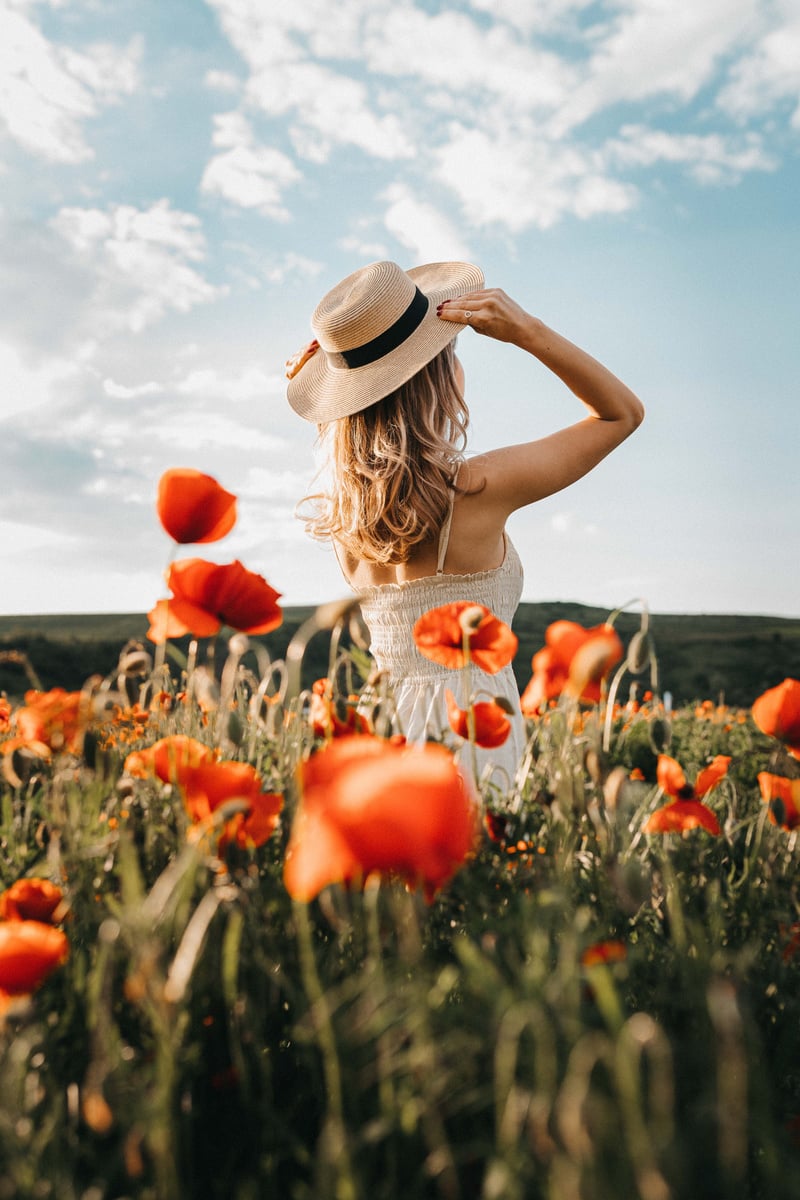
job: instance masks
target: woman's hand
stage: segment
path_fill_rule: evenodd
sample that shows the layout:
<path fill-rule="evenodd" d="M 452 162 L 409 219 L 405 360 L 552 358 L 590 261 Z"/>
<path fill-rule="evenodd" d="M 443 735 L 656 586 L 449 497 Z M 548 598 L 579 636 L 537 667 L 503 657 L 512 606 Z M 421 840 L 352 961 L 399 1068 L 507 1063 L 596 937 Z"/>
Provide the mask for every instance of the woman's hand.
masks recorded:
<path fill-rule="evenodd" d="M 467 324 L 477 332 L 501 341 L 524 345 L 534 319 L 501 289 L 494 288 L 470 292 L 445 302 L 436 310 L 440 319 L 461 324 Z"/>

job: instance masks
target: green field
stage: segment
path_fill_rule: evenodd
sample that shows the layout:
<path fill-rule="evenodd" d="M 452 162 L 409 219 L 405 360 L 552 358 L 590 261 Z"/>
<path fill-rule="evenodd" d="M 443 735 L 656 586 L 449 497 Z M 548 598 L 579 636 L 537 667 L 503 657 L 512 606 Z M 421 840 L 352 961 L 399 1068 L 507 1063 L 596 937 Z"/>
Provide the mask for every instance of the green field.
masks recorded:
<path fill-rule="evenodd" d="M 669 691 L 678 705 L 706 698 L 746 708 L 758 694 L 789 676 L 800 676 L 800 620 L 766 616 L 718 615 L 655 615 L 650 618 L 659 669 L 661 691 Z M 5 651 L 23 651 L 44 687 L 79 688 L 89 675 L 107 676 L 114 670 L 120 649 L 130 639 L 144 639 L 148 623 L 144 614 L 88 614 L 80 615 L 0 616 L 0 659 Z M 608 618 L 608 610 L 571 603 L 522 603 L 513 624 L 521 645 L 514 666 L 521 688 L 528 682 L 531 656 L 542 646 L 547 625 L 564 618 L 590 627 Z M 274 658 L 282 658 L 289 640 L 312 608 L 286 608 L 283 626 L 262 640 Z M 0 661 L 0 690 L 18 696 L 30 685 L 22 668 L 15 662 Z M 307 681 L 327 674 L 327 647 L 322 638 L 312 643 L 306 662 Z M 623 613 L 616 623 L 624 642 L 639 626 L 639 614 Z"/>

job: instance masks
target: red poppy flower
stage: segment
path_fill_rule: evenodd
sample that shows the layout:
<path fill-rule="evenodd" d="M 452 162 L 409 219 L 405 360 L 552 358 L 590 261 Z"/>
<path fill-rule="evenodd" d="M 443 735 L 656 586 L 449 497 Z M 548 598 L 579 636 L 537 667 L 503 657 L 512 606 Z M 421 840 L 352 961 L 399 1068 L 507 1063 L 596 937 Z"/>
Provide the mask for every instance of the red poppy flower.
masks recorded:
<path fill-rule="evenodd" d="M 791 779 L 766 772 L 760 772 L 757 777 L 763 800 L 769 805 L 769 816 L 772 822 L 788 830 L 792 830 L 800 826 L 800 779 Z"/>
<path fill-rule="evenodd" d="M 447 750 L 435 744 L 405 748 L 372 736 L 355 736 L 330 742 L 301 766 L 302 795 L 291 832 L 283 873 L 286 886 L 292 898 L 308 902 L 329 884 L 362 880 L 373 872 L 400 876 L 413 885 L 421 882 L 428 900 L 460 867 L 476 843 L 479 831 L 478 807 L 470 785 Z"/>
<path fill-rule="evenodd" d="M 518 645 L 518 639 L 511 629 L 484 606 L 465 601 L 459 601 L 430 610 L 418 619 L 412 632 L 419 653 L 432 661 L 454 669 L 464 667 L 466 660 L 464 647 L 466 638 L 469 649 L 469 658 L 483 671 L 493 675 L 513 661 Z"/>
<path fill-rule="evenodd" d="M 780 685 L 768 690 L 756 699 L 751 710 L 756 725 L 764 732 L 785 743 L 791 754 L 800 759 L 800 681 L 787 677 Z"/>
<path fill-rule="evenodd" d="M 659 833 L 682 833 L 695 828 L 702 828 L 712 835 L 719 835 L 721 831 L 716 815 L 706 806 L 697 800 L 675 800 L 656 810 L 650 817 L 644 827 L 644 832 L 648 834 Z"/>
<path fill-rule="evenodd" d="M 154 743 L 148 748 L 128 754 L 123 769 L 130 775 L 140 778 L 145 778 L 153 775 L 167 783 L 178 783 L 184 771 L 189 768 L 216 761 L 218 755 L 213 749 L 196 739 L 183 735 L 171 735 Z"/>
<path fill-rule="evenodd" d="M 0 991 L 7 996 L 26 995 L 38 988 L 48 975 L 68 957 L 69 949 L 67 939 L 62 931 L 50 925 L 34 920 L 14 920 L 0 922 Z"/>
<path fill-rule="evenodd" d="M 249 571 L 238 561 L 221 565 L 199 559 L 184 559 L 172 564 L 168 577 L 168 585 L 173 594 L 173 599 L 159 601 L 149 615 L 151 623 L 147 636 L 156 643 L 190 633 L 198 637 L 215 635 L 224 624 L 248 634 L 265 634 L 281 624 L 283 614 L 277 603 L 280 594 L 271 587 L 262 576 Z"/>
<path fill-rule="evenodd" d="M 507 712 L 493 700 L 486 702 L 479 702 L 473 705 L 475 728 L 475 741 L 477 745 L 486 748 L 493 748 L 504 744 L 510 733 L 511 725 Z M 446 699 L 449 723 L 455 733 L 464 740 L 469 740 L 468 712 L 459 707 L 452 692 L 447 688 Z"/>
<path fill-rule="evenodd" d="M 53 688 L 46 692 L 29 690 L 25 695 L 25 705 L 16 710 L 12 720 L 17 733 L 2 745 L 2 754 L 8 754 L 20 747 L 26 746 L 42 757 L 48 757 L 53 752 L 67 751 L 74 754 L 81 753 L 86 724 L 86 713 L 83 705 L 81 692 L 68 692 L 61 688 Z"/>
<path fill-rule="evenodd" d="M 694 786 L 688 784 L 683 769 L 675 759 L 665 755 L 659 755 L 657 767 L 657 782 L 664 792 L 677 800 L 699 800 L 715 787 L 727 773 L 731 759 L 730 756 L 718 755 L 704 768 L 698 773 Z"/>
<path fill-rule="evenodd" d="M 174 468 L 166 471 L 159 481 L 157 501 L 157 514 L 166 532 L 179 544 L 206 543 L 219 540 L 229 533 L 236 521 L 236 497 L 221 487 L 214 478 L 191 468 Z"/>
<path fill-rule="evenodd" d="M 536 716 L 544 710 L 550 700 L 566 694 L 589 703 L 596 703 L 600 700 L 602 682 L 609 672 L 622 658 L 624 649 L 618 635 L 611 625 L 603 624 L 587 629 L 574 622 L 564 620 L 551 623 L 545 634 L 545 646 L 534 655 L 532 661 L 532 677 L 522 695 L 521 702 L 522 712 L 529 716 Z"/>
<path fill-rule="evenodd" d="M 43 923 L 50 923 L 63 900 L 63 893 L 59 887 L 48 880 L 32 877 L 27 877 L 18 880 L 0 895 L 0 920 L 34 920 Z"/>
<path fill-rule="evenodd" d="M 266 842 L 276 828 L 283 803 L 282 795 L 262 792 L 260 776 L 250 764 L 233 761 L 219 761 L 184 767 L 179 775 L 178 783 L 189 817 L 195 822 L 206 820 L 226 801 L 240 799 L 247 803 L 249 811 L 236 814 L 226 822 L 219 840 L 219 852 L 224 854 L 225 846 L 234 841 L 241 847 L 259 846 Z"/>

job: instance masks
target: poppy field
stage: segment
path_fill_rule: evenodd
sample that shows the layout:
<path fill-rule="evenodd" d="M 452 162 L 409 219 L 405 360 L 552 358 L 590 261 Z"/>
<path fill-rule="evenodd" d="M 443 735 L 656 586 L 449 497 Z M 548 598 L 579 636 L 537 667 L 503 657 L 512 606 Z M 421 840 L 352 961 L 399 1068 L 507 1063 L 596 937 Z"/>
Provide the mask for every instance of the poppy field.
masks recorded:
<path fill-rule="evenodd" d="M 303 623 L 278 661 L 255 638 L 281 623 L 280 593 L 241 563 L 218 564 L 197 557 L 173 559 L 145 641 L 122 645 L 115 669 L 75 690 L 30 688 L 20 702 L 0 699 L 0 1198 L 287 1197 L 291 1200 L 621 1200 L 800 1196 L 800 680 L 778 679 L 743 708 L 706 700 L 674 710 L 659 689 L 657 656 L 648 617 L 623 641 L 614 612 L 594 628 L 557 620 L 534 655 L 522 700 L 528 746 L 514 776 L 492 767 L 491 757 L 507 737 L 508 712 L 473 686 L 476 665 L 491 675 L 509 662 L 517 646 L 513 631 L 471 599 L 426 613 L 414 634 L 418 649 L 454 672 L 444 727 L 424 747 L 406 746 L 387 682 L 373 667 L 355 602 L 322 606 Z M 165 473 L 157 499 L 158 518 L 176 549 L 223 539 L 236 521 L 236 498 L 207 476 L 184 468 Z M 302 670 L 310 644 L 327 648 L 328 672 L 308 688 Z"/>

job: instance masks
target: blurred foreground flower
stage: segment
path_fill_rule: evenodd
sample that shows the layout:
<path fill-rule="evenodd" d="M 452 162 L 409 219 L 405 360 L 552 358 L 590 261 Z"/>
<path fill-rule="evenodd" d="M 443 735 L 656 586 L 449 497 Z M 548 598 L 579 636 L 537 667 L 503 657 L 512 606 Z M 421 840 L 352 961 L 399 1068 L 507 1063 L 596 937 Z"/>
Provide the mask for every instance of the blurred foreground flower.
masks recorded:
<path fill-rule="evenodd" d="M 226 821 L 219 839 L 218 849 L 221 856 L 229 843 L 234 842 L 242 849 L 259 846 L 266 842 L 276 829 L 284 798 L 280 794 L 262 792 L 261 779 L 254 767 L 249 764 L 235 761 L 220 761 L 185 767 L 177 781 L 187 810 L 192 821 L 198 824 L 206 821 L 226 802 L 239 799 L 247 805 L 247 811 L 237 813 Z"/>
<path fill-rule="evenodd" d="M 205 543 L 221 540 L 233 527 L 236 520 L 236 497 L 221 487 L 214 478 L 191 468 L 174 468 L 166 471 L 160 479 L 157 500 L 157 514 L 166 532 L 179 544 Z"/>
<path fill-rule="evenodd" d="M 800 759 L 800 681 L 787 677 L 781 684 L 764 692 L 752 705 L 752 714 L 755 724 L 765 733 L 776 738 L 784 743 L 791 754 Z"/>
<path fill-rule="evenodd" d="M 467 661 L 471 661 L 482 670 L 493 675 L 513 661 L 518 645 L 518 639 L 511 629 L 484 606 L 465 601 L 459 601 L 430 610 L 422 615 L 414 625 L 413 636 L 417 648 L 422 655 L 432 661 L 453 669 L 463 668 Z"/>
<path fill-rule="evenodd" d="M 766 772 L 760 772 L 757 777 L 762 797 L 769 807 L 769 815 L 772 822 L 790 831 L 800 826 L 800 779 L 791 779 Z"/>
<path fill-rule="evenodd" d="M 142 778 L 153 776 L 178 788 L 190 819 L 196 824 L 207 822 L 220 807 L 229 801 L 240 800 L 247 805 L 247 811 L 234 814 L 225 824 L 219 837 L 219 853 L 224 853 L 225 847 L 234 840 L 241 848 L 262 845 L 276 828 L 283 801 L 281 794 L 262 792 L 260 776 L 251 764 L 235 761 L 219 761 L 216 751 L 193 738 L 182 735 L 172 735 L 161 740 L 145 750 L 132 753 L 126 758 L 125 769 L 128 774 Z"/>
<path fill-rule="evenodd" d="M 189 768 L 216 761 L 218 755 L 216 751 L 198 740 L 188 736 L 179 734 L 165 737 L 143 750 L 133 752 L 127 756 L 124 766 L 125 772 L 137 778 L 155 776 L 164 782 L 177 784 L 185 770 Z"/>
<path fill-rule="evenodd" d="M 18 880 L 0 895 L 0 920 L 34 920 L 45 924 L 53 921 L 55 915 L 63 903 L 63 894 L 60 888 L 48 880 L 35 877 L 26 877 Z"/>
<path fill-rule="evenodd" d="M 291 832 L 284 870 L 285 886 L 295 900 L 310 901 L 329 884 L 362 881 L 373 872 L 399 876 L 413 886 L 421 882 L 428 900 L 450 879 L 476 845 L 480 827 L 477 802 L 469 783 L 454 762 L 451 754 L 441 746 L 401 747 L 372 736 L 355 736 L 331 742 L 300 766 L 301 798 Z"/>
<path fill-rule="evenodd" d="M 613 939 L 593 943 L 583 951 L 581 957 L 581 965 L 586 968 L 623 962 L 627 959 L 627 946 L 623 941 Z"/>
<path fill-rule="evenodd" d="M 532 677 L 521 697 L 522 712 L 528 716 L 535 716 L 543 712 L 549 701 L 565 694 L 590 703 L 600 702 L 602 682 L 611 669 L 621 660 L 624 650 L 621 640 L 611 625 L 603 624 L 587 629 L 574 622 L 564 620 L 551 623 L 545 634 L 545 646 L 534 655 L 532 661 Z"/>
<path fill-rule="evenodd" d="M 50 925 L 34 920 L 14 920 L 0 922 L 0 1001 L 6 1001 L 10 997 L 26 995 L 34 991 L 68 957 L 69 949 L 67 938 L 62 931 Z"/>
<path fill-rule="evenodd" d="M 247 634 L 261 634 L 269 632 L 282 624 L 283 614 L 277 602 L 280 596 L 261 575 L 248 571 L 239 560 L 223 565 L 196 558 L 180 560 L 171 565 L 167 582 L 174 596 L 168 600 L 160 600 L 148 615 L 151 623 L 147 636 L 156 643 L 191 633 L 197 637 L 214 636 L 224 624 Z"/>
<path fill-rule="evenodd" d="M 494 748 L 504 744 L 508 737 L 511 727 L 507 711 L 494 700 L 477 702 L 472 706 L 475 729 L 475 743 L 484 748 Z M 445 693 L 450 727 L 457 735 L 465 740 L 469 740 L 469 712 L 460 708 L 453 693 L 448 688 Z"/>
<path fill-rule="evenodd" d="M 25 704 L 13 714 L 11 724 L 16 733 L 0 746 L 0 752 L 8 754 L 21 747 L 26 747 L 41 757 L 49 758 L 52 752 L 67 751 L 74 754 L 81 752 L 86 725 L 86 715 L 81 691 L 69 692 L 62 688 L 54 688 L 45 692 L 30 690 L 24 695 Z"/>

